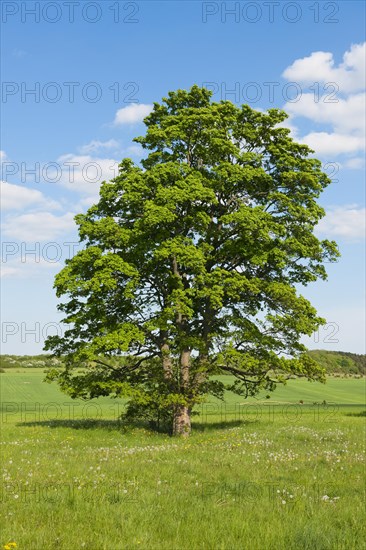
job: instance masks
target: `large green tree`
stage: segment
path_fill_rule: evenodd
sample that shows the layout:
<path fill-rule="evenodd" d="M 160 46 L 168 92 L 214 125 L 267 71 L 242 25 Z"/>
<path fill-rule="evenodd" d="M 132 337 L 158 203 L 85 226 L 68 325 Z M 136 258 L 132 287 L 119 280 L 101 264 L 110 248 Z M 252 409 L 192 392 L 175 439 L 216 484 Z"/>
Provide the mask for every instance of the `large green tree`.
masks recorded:
<path fill-rule="evenodd" d="M 145 120 L 146 135 L 135 139 L 148 152 L 140 167 L 125 158 L 120 165 L 119 175 L 110 182 L 102 182 L 99 203 L 75 218 L 85 248 L 69 261 L 55 279 L 56 294 L 67 298 L 59 306 L 69 327 L 62 337 L 54 336 L 47 340 L 45 348 L 66 359 L 65 371 L 49 376 L 57 379 L 63 389 L 74 397 L 88 398 L 103 395 L 130 396 L 130 412 L 149 409 L 171 419 L 173 434 L 190 433 L 192 408 L 209 392 L 221 397 L 226 388 L 245 396 L 254 394 L 262 388 L 270 390 L 289 376 L 296 375 L 321 380 L 324 373 L 309 356 L 300 341 L 302 335 L 311 335 L 324 321 L 308 301 L 298 293 L 298 286 L 327 277 L 323 262 L 334 260 L 338 254 L 336 244 L 327 240 L 320 241 L 314 234 L 314 228 L 325 212 L 317 203 L 317 198 L 330 181 L 308 147 L 293 141 L 287 129 L 280 126 L 287 114 L 276 109 L 258 113 L 247 105 L 239 107 L 228 101 L 212 102 L 210 91 L 194 86 L 188 91 L 170 92 Z M 230 374 L 227 385 L 212 376 L 219 373 Z M 74 367 L 85 367 L 82 373 Z"/>

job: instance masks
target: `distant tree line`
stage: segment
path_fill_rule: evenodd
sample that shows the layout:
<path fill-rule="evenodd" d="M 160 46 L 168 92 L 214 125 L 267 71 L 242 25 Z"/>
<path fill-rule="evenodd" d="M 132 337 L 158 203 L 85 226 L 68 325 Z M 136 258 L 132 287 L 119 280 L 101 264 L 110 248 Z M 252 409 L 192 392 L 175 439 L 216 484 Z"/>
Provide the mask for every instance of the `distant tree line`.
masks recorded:
<path fill-rule="evenodd" d="M 351 374 L 366 375 L 366 355 L 340 351 L 316 350 L 310 350 L 308 353 L 320 366 L 326 370 L 327 374 Z M 45 354 L 40 355 L 0 355 L 0 367 L 4 369 L 29 368 L 44 368 L 42 369 L 62 367 L 64 362 L 59 358 L 54 358 Z"/>
<path fill-rule="evenodd" d="M 0 367 L 3 369 L 32 368 L 40 368 L 47 369 L 51 367 L 60 367 L 64 365 L 62 359 L 56 358 L 52 358 L 48 355 L 44 354 L 38 355 L 0 355 Z"/>
<path fill-rule="evenodd" d="M 320 350 L 312 350 L 308 352 L 317 363 L 326 370 L 327 374 L 333 374 L 337 373 L 342 374 L 353 374 L 366 375 L 366 354 L 357 354 L 349 352 Z"/>

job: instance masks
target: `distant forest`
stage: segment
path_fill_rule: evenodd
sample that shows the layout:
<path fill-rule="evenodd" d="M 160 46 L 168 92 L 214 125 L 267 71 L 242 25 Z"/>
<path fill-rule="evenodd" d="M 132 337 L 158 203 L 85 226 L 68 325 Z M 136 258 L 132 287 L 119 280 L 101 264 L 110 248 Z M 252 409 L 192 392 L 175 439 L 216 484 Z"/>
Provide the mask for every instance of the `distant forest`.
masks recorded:
<path fill-rule="evenodd" d="M 348 375 L 366 375 L 366 354 L 355 354 L 350 352 L 319 350 L 311 350 L 307 353 L 321 366 L 326 370 L 327 374 Z M 45 355 L 24 356 L 10 355 L 0 355 L 0 369 L 33 368 L 45 368 L 62 366 L 62 360 Z"/>
<path fill-rule="evenodd" d="M 328 374 L 355 374 L 366 375 L 366 354 L 357 354 L 349 352 L 320 350 L 309 350 L 309 355 L 321 365 L 325 369 Z"/>

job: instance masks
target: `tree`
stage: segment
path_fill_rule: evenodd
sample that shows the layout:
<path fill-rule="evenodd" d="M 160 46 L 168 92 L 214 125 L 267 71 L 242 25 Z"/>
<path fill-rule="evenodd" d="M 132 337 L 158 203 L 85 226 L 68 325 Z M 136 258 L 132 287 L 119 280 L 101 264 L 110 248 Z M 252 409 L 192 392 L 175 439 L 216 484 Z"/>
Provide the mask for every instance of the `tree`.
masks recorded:
<path fill-rule="evenodd" d="M 66 301 L 59 306 L 69 327 L 64 335 L 49 337 L 44 348 L 65 359 L 66 365 L 62 373 L 51 373 L 49 379 L 57 378 L 62 389 L 74 397 L 90 398 L 105 395 L 130 397 L 130 413 L 156 410 L 172 422 L 172 433 L 185 435 L 190 432 L 192 407 L 210 393 L 220 397 L 228 389 L 244 396 L 253 395 L 261 389 L 273 390 L 277 384 L 294 375 L 322 381 L 324 372 L 308 355 L 300 341 L 301 335 L 311 335 L 324 321 L 296 288 L 326 276 L 324 261 L 333 261 L 338 255 L 336 244 L 327 240 L 320 241 L 312 231 L 325 212 L 315 201 L 330 181 L 308 147 L 294 142 L 286 128 L 280 126 L 287 114 L 274 108 L 260 113 L 245 105 L 238 107 L 228 101 L 212 102 L 210 91 L 194 85 L 190 90 L 171 92 L 145 119 L 146 135 L 135 139 L 148 153 L 139 167 L 127 158 L 121 162 L 118 176 L 110 182 L 102 182 L 99 203 L 75 217 L 85 248 L 68 261 L 54 281 L 58 297 L 66 296 Z M 212 375 L 231 374 L 224 383 Z"/>

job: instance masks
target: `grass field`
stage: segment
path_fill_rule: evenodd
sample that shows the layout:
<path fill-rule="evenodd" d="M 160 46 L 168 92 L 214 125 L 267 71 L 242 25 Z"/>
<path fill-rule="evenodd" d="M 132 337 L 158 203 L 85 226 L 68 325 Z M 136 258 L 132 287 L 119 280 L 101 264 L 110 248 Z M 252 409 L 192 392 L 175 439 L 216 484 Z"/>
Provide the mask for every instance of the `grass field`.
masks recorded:
<path fill-rule="evenodd" d="M 200 417 L 195 417 L 192 436 L 187 441 L 175 439 L 137 427 L 126 426 L 117 420 L 124 404 L 106 398 L 90 403 L 71 400 L 59 392 L 57 386 L 42 383 L 44 373 L 37 371 L 9 372 L 0 375 L 2 404 L 1 445 L 2 486 L 1 547 L 14 540 L 19 550 L 60 549 L 189 549 L 327 549 L 331 550 L 364 548 L 365 535 L 365 491 L 364 484 L 365 436 L 365 379 L 331 379 L 324 385 L 295 380 L 277 390 L 268 401 L 264 394 L 247 402 L 235 396 L 228 396 L 225 405 L 213 400 L 202 406 Z"/>

